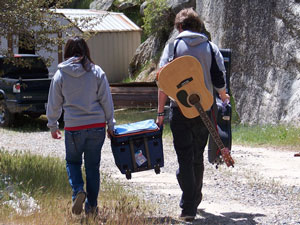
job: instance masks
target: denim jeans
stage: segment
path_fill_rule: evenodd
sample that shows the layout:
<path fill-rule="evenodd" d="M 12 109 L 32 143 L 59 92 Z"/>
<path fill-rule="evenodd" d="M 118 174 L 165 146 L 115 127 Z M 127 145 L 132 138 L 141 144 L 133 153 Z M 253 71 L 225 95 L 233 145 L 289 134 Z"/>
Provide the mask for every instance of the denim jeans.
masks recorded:
<path fill-rule="evenodd" d="M 182 191 L 180 205 L 183 214 L 194 216 L 196 215 L 197 208 L 202 199 L 202 190 L 204 167 L 203 158 L 203 154 L 208 138 L 209 133 L 202 121 L 200 117 L 189 119 L 183 116 L 178 107 L 175 107 L 170 109 L 170 125 L 173 137 L 173 141 L 179 165 L 179 168 L 176 173 L 179 185 Z"/>
<path fill-rule="evenodd" d="M 82 164 L 82 156 L 84 153 L 84 163 L 86 175 L 86 190 L 87 196 L 85 204 L 85 209 L 87 210 L 93 208 L 97 206 L 97 201 L 100 185 L 100 171 L 99 171 L 101 155 L 101 151 L 105 138 L 105 128 L 92 128 L 76 131 L 65 131 L 66 160 L 66 167 L 70 185 L 71 185 L 73 193 L 71 198 L 74 200 L 78 192 L 84 190 L 84 182 L 82 176 L 82 172 L 81 168 Z"/>

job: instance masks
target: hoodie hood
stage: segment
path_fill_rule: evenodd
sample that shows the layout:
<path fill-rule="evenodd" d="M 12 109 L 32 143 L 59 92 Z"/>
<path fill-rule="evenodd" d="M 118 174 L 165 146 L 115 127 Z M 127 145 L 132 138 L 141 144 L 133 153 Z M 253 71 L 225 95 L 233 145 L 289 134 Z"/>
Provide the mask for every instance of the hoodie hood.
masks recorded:
<path fill-rule="evenodd" d="M 190 31 L 184 31 L 180 33 L 176 38 L 177 39 L 181 38 L 186 43 L 190 46 L 195 46 L 208 41 L 208 38 L 203 34 L 198 33 Z"/>
<path fill-rule="evenodd" d="M 71 76 L 75 77 L 79 77 L 86 73 L 86 71 L 83 67 L 81 63 L 77 62 L 78 61 L 78 57 L 72 57 L 67 60 L 63 62 L 58 65 L 58 69 Z"/>

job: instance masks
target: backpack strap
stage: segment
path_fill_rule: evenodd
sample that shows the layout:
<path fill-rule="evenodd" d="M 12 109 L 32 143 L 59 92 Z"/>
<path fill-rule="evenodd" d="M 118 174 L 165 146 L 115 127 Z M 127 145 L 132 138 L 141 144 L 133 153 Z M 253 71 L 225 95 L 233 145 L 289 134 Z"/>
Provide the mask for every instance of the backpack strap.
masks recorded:
<path fill-rule="evenodd" d="M 176 52 L 177 46 L 179 42 L 182 38 L 178 38 L 176 42 L 176 40 L 170 43 L 169 44 L 169 51 L 168 62 L 172 62 L 170 61 L 174 60 Z M 174 44 L 175 41 L 175 46 Z"/>

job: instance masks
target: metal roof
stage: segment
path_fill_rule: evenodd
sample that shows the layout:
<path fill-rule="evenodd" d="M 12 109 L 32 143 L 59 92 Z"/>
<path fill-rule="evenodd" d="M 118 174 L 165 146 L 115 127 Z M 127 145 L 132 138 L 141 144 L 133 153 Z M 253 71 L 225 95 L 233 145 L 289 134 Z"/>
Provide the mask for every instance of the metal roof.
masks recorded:
<path fill-rule="evenodd" d="M 83 32 L 87 31 L 104 32 L 111 32 L 134 31 L 141 31 L 141 28 L 134 23 L 127 17 L 122 13 L 104 11 L 88 9 L 55 9 L 54 12 L 61 14 L 69 20 L 76 23 L 79 29 L 83 31 Z"/>

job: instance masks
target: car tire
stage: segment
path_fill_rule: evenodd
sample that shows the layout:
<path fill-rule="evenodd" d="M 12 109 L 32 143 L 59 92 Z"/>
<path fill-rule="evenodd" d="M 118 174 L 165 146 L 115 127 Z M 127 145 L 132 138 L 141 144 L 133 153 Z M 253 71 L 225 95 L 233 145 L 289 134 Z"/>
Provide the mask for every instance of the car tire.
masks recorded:
<path fill-rule="evenodd" d="M 9 111 L 6 105 L 5 100 L 0 100 L 0 127 L 9 127 L 13 124 L 14 118 L 14 114 Z"/>

